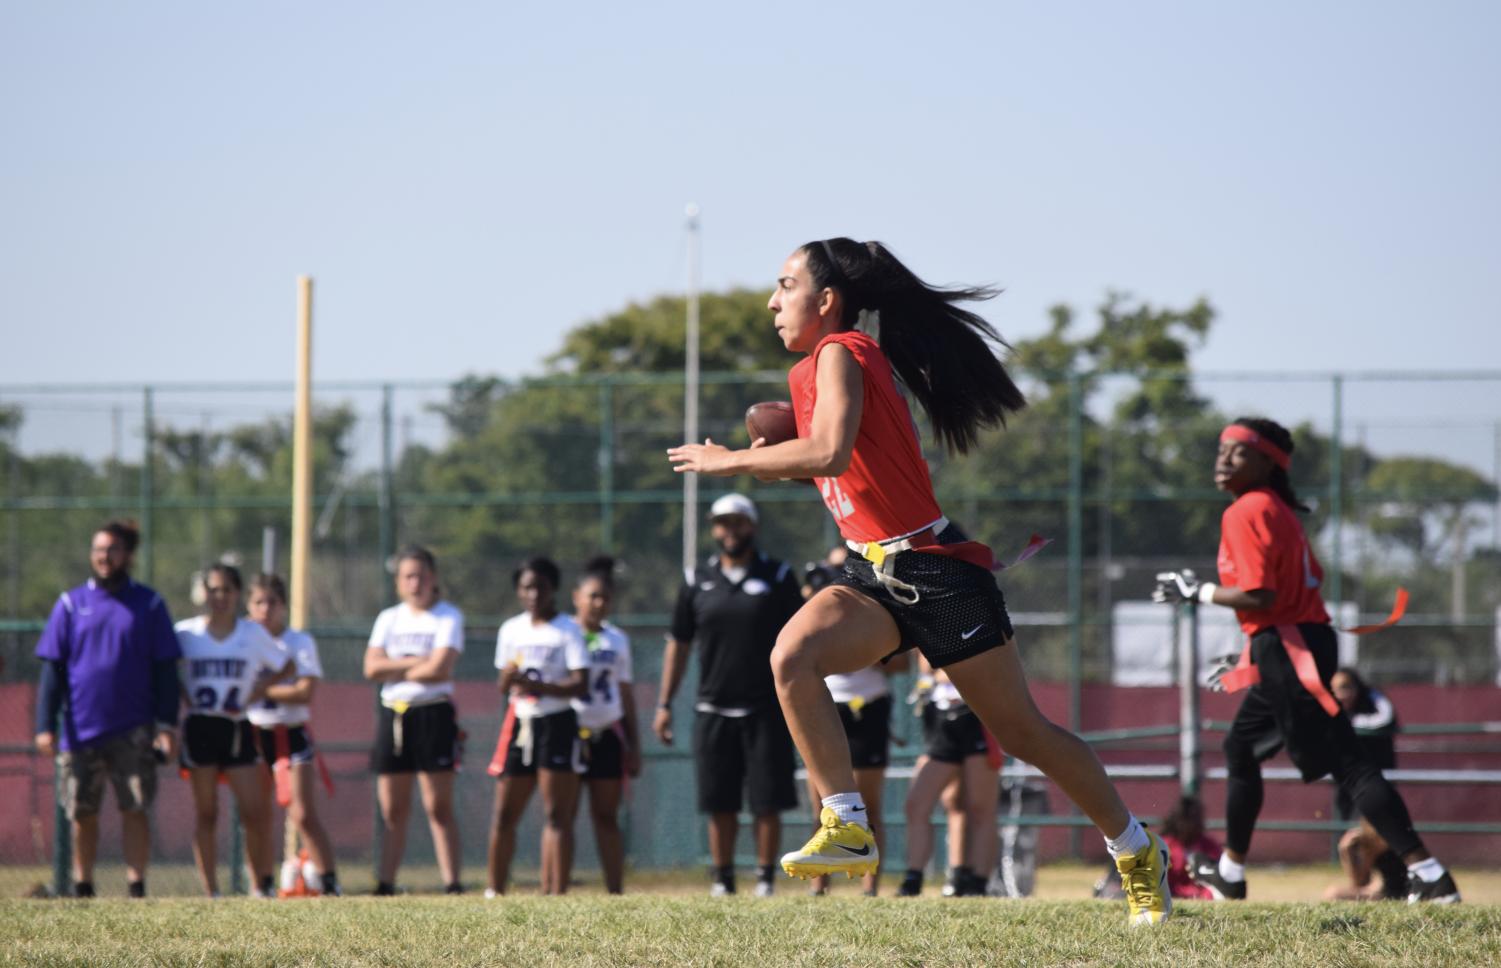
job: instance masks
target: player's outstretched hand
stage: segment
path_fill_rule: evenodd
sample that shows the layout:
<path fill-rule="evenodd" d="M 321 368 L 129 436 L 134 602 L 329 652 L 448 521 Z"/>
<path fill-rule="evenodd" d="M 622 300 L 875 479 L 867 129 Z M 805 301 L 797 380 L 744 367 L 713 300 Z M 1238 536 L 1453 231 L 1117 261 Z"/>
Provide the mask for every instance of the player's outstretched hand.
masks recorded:
<path fill-rule="evenodd" d="M 709 438 L 705 438 L 704 444 L 684 444 L 668 449 L 667 454 L 675 472 L 685 472 L 689 471 L 726 477 L 734 472 L 724 468 L 731 449 L 715 443 Z"/>
<path fill-rule="evenodd" d="M 1194 572 L 1188 568 L 1179 570 L 1161 572 L 1156 575 L 1157 585 L 1152 594 L 1152 601 L 1159 603 L 1179 604 L 1196 600 L 1199 589 L 1199 582 Z"/>

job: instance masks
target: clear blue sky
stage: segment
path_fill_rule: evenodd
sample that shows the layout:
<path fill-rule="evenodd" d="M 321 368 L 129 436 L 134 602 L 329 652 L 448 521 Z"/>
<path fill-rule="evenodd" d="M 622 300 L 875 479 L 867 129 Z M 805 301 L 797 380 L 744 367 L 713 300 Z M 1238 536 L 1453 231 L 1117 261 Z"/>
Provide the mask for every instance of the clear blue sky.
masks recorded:
<path fill-rule="evenodd" d="M 534 373 L 568 327 L 652 295 L 684 286 L 683 203 L 703 205 L 705 287 L 768 286 L 783 256 L 800 241 L 833 234 L 882 239 L 934 281 L 990 281 L 1008 289 L 990 315 L 1011 336 L 1038 333 L 1053 302 L 1092 306 L 1110 286 L 1170 305 L 1207 294 L 1223 315 L 1197 362 L 1210 369 L 1501 367 L 1501 56 L 1501 6 L 1494 3 L 1162 3 L 972 4 L 24 3 L 0 5 L 0 280 L 0 382 L 281 379 L 292 374 L 293 276 L 314 273 L 319 287 L 316 375 L 324 379 L 450 378 L 464 372 Z"/>

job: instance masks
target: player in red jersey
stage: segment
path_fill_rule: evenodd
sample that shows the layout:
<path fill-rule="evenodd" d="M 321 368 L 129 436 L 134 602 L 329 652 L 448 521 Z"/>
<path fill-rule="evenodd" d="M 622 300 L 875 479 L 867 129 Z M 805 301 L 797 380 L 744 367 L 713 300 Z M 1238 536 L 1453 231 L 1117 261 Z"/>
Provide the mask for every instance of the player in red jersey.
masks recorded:
<path fill-rule="evenodd" d="M 749 473 L 763 479 L 813 477 L 851 550 L 843 575 L 809 600 L 782 631 L 771 658 L 779 699 L 814 786 L 824 792 L 821 827 L 805 847 L 782 858 L 783 870 L 802 878 L 829 873 L 863 874 L 874 869 L 878 855 L 851 767 L 850 751 L 824 676 L 852 672 L 906 648 L 917 647 L 933 668 L 943 668 L 1004 749 L 1044 771 L 1100 828 L 1124 878 L 1133 923 L 1155 924 L 1168 915 L 1167 850 L 1128 812 L 1089 746 L 1042 716 L 1030 697 L 1005 605 L 992 573 L 993 553 L 951 526 L 938 507 L 909 408 L 895 386 L 898 378 L 923 408 L 939 440 L 961 454 L 974 446 L 982 429 L 998 425 L 1026 403 L 990 344 L 1005 344 L 988 322 L 958 304 L 994 295 L 982 288 L 940 289 L 925 284 L 880 244 L 837 238 L 803 245 L 786 259 L 769 302 L 776 330 L 788 350 L 805 355 L 789 373 L 798 438 L 734 451 L 708 441 L 669 449 L 674 469 L 726 476 Z M 857 326 L 878 326 L 879 341 Z"/>
<path fill-rule="evenodd" d="M 1217 863 L 1199 863 L 1190 874 L 1219 899 L 1245 899 L 1244 863 L 1263 798 L 1260 763 L 1284 747 L 1307 783 L 1329 774 L 1408 867 L 1407 900 L 1452 903 L 1461 899 L 1451 876 L 1425 849 L 1400 795 L 1359 745 L 1351 723 L 1328 688 L 1338 666 L 1338 646 L 1321 595 L 1323 574 L 1295 512 L 1308 510 L 1297 498 L 1288 476 L 1294 440 L 1286 429 L 1270 419 L 1240 418 L 1222 431 L 1214 471 L 1215 485 L 1235 497 L 1223 514 L 1218 564 L 1220 583 L 1198 582 L 1190 571 L 1160 574 L 1156 601 L 1196 601 L 1233 608 L 1249 642 L 1238 666 L 1220 680 L 1233 691 L 1248 690 L 1224 743 L 1227 773 L 1226 844 Z"/>

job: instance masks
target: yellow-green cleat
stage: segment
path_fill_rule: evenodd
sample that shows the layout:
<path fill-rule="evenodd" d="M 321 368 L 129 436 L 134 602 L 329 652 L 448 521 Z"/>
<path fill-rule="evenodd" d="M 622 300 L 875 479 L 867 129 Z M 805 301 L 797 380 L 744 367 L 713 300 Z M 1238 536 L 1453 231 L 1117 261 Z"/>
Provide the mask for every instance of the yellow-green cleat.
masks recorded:
<path fill-rule="evenodd" d="M 879 855 L 872 832 L 859 823 L 841 823 L 833 810 L 825 806 L 820 815 L 821 825 L 810 840 L 799 850 L 785 854 L 781 859 L 781 867 L 790 876 L 805 878 L 842 873 L 851 877 L 875 873 L 879 862 Z"/>
<path fill-rule="evenodd" d="M 1155 925 L 1169 917 L 1173 905 L 1167 875 L 1170 862 L 1169 851 L 1158 835 L 1147 830 L 1149 845 L 1137 854 L 1114 859 L 1128 902 L 1129 920 L 1131 925 Z"/>

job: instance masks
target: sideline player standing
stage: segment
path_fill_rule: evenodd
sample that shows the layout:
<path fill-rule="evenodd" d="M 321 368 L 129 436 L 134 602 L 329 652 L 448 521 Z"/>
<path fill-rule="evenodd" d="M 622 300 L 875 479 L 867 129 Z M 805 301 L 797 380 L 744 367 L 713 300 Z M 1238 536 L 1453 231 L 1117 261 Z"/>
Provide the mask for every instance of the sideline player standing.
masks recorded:
<path fill-rule="evenodd" d="M 587 562 L 573 593 L 574 618 L 590 661 L 586 694 L 571 701 L 577 716 L 585 769 L 582 779 L 589 796 L 591 817 L 607 891 L 612 894 L 623 893 L 624 841 L 618 818 L 626 776 L 637 777 L 641 769 L 641 753 L 633 686 L 633 664 L 630 639 L 621 629 L 606 620 L 614 597 L 614 559 L 603 555 Z"/>
<path fill-rule="evenodd" d="M 246 717 L 245 709 L 260 700 L 271 682 L 293 673 L 296 666 L 285 650 L 260 625 L 239 616 L 243 584 L 238 569 L 223 563 L 210 566 L 202 577 L 208 613 L 176 624 L 185 671 L 183 684 L 189 712 L 184 724 L 181 763 L 188 773 L 195 809 L 194 855 L 203 888 L 208 897 L 218 897 L 216 831 L 218 815 L 218 786 L 221 775 L 229 785 L 238 807 L 245 834 L 246 857 L 253 875 L 255 897 L 274 897 L 274 850 L 267 821 L 268 795 L 259 772 L 254 728 Z"/>
<path fill-rule="evenodd" d="M 1246 898 L 1244 863 L 1264 797 L 1260 764 L 1283 746 L 1307 783 L 1329 774 L 1408 867 L 1407 900 L 1453 903 L 1461 899 L 1451 875 L 1428 852 L 1414 829 L 1404 800 L 1362 749 L 1349 719 L 1329 691 L 1338 662 L 1337 641 L 1321 598 L 1322 572 L 1295 512 L 1306 510 L 1291 487 L 1288 472 L 1294 445 L 1289 431 L 1272 420 L 1241 417 L 1222 431 L 1214 471 L 1215 486 L 1235 498 L 1223 514 L 1218 564 L 1220 583 L 1198 582 L 1191 572 L 1164 572 L 1154 596 L 1158 601 L 1196 601 L 1233 608 L 1248 641 L 1238 668 L 1224 677 L 1229 689 L 1249 688 L 1224 742 L 1227 773 L 1226 846 L 1217 864 L 1202 864 L 1192 871 L 1194 878 L 1221 899 Z"/>
<path fill-rule="evenodd" d="M 676 469 L 726 476 L 748 473 L 764 478 L 813 478 L 853 552 L 839 581 L 812 597 L 782 632 L 772 658 L 778 695 L 809 772 L 821 790 L 838 791 L 824 798 L 823 826 L 804 847 L 783 857 L 782 867 L 794 876 L 871 871 L 878 857 L 837 715 L 823 676 L 857 669 L 906 648 L 917 647 L 934 668 L 945 668 L 967 702 L 1010 754 L 1036 765 L 1100 827 L 1125 883 L 1132 923 L 1156 924 L 1171 912 L 1166 880 L 1167 850 L 1127 810 L 1089 746 L 1044 718 L 1031 700 L 1005 605 L 991 571 L 995 558 L 987 546 L 966 540 L 939 511 L 909 408 L 895 387 L 897 376 L 922 405 L 939 439 L 961 454 L 976 444 L 981 429 L 998 425 L 1026 402 L 988 343 L 1001 340 L 989 323 L 956 304 L 993 295 L 985 289 L 938 289 L 926 285 L 879 243 L 837 238 L 802 245 L 785 262 L 768 305 L 786 348 L 807 355 L 788 373 L 799 438 L 735 451 L 710 442 L 679 445 L 667 452 Z M 880 342 L 856 328 L 862 313 L 878 314 Z"/>
<path fill-rule="evenodd" d="M 400 603 L 379 613 L 364 658 L 365 678 L 382 682 L 380 715 L 372 758 L 382 822 L 378 896 L 395 895 L 395 878 L 405 850 L 414 773 L 428 817 L 437 861 L 447 894 L 461 894 L 459 829 L 453 808 L 455 773 L 458 756 L 458 725 L 453 701 L 453 670 L 464 647 L 464 617 L 458 608 L 440 599 L 435 556 L 425 548 L 409 547 L 398 553 L 395 583 Z"/>
<path fill-rule="evenodd" d="M 772 895 L 781 833 L 780 812 L 797 806 L 793 744 L 777 701 L 769 658 L 780 631 L 802 603 L 801 592 L 790 566 L 761 554 L 756 547 L 757 508 L 747 496 L 727 493 L 710 505 L 711 533 L 720 551 L 699 567 L 680 591 L 665 652 L 654 731 L 666 745 L 673 742 L 671 701 L 684 675 L 691 648 L 696 642 L 701 659 L 693 743 L 700 812 L 709 813 L 709 843 L 714 879 L 711 894 L 735 894 L 734 858 L 739 812 L 746 793 L 753 818 L 758 868 L 757 896 Z"/>
<path fill-rule="evenodd" d="M 584 695 L 588 687 L 589 658 L 577 624 L 557 611 L 556 594 L 561 578 L 557 565 L 547 557 L 531 557 L 513 573 L 513 583 L 524 612 L 506 621 L 499 629 L 495 659 L 499 689 L 510 701 L 489 772 L 498 778 L 489 847 L 487 898 L 506 893 L 517 829 L 532 794 L 540 782 L 544 819 L 541 843 L 541 893 L 566 894 L 573 849 L 573 825 L 579 791 L 580 755 L 577 716 L 569 701 Z"/>
<path fill-rule="evenodd" d="M 133 522 L 111 521 L 93 535 L 89 559 L 92 577 L 84 584 L 59 595 L 35 651 L 42 664 L 34 745 L 43 757 L 56 756 L 56 768 L 62 775 L 62 805 L 71 825 L 74 895 L 83 898 L 95 896 L 93 876 L 99 837 L 99 814 L 107 781 L 113 786 L 122 818 L 122 836 L 129 897 L 145 897 L 145 873 L 150 853 L 149 811 L 157 788 L 157 752 L 168 762 L 176 756 L 180 690 L 177 666 L 181 653 L 166 604 L 155 591 L 130 579 L 129 571 L 140 534 Z"/>
<path fill-rule="evenodd" d="M 250 619 L 263 627 L 288 653 L 295 666 L 295 682 L 276 682 L 267 686 L 265 699 L 251 707 L 247 715 L 256 729 L 257 743 L 269 769 L 290 771 L 291 801 L 288 805 L 288 820 L 300 831 L 320 880 L 320 893 L 336 897 L 341 894 L 331 842 L 317 814 L 314 792 L 317 785 L 314 748 L 308 726 L 310 704 L 323 673 L 316 642 L 309 633 L 289 627 L 286 583 L 276 574 L 258 574 L 252 578 L 247 610 Z M 272 809 L 266 812 L 268 842 L 275 843 L 271 831 Z"/>

